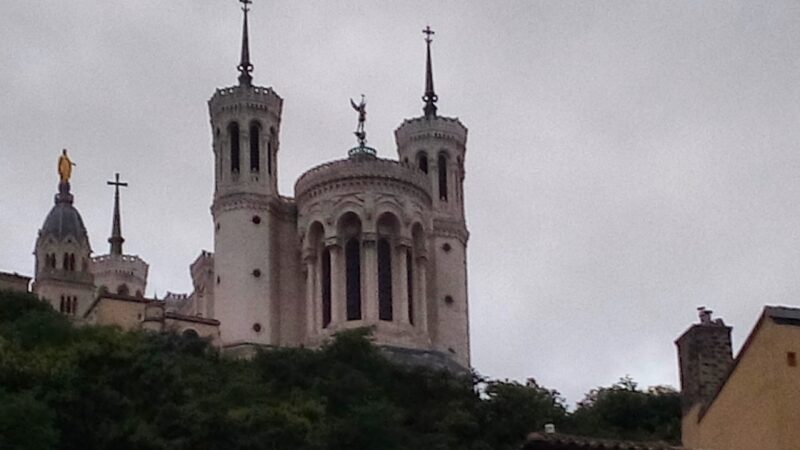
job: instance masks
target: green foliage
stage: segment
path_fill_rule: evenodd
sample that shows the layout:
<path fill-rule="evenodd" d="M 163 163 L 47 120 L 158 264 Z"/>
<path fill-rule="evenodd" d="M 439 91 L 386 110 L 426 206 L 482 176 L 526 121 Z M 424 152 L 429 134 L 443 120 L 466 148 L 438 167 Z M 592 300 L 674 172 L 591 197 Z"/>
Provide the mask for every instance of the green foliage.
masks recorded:
<path fill-rule="evenodd" d="M 578 434 L 633 440 L 660 441 L 675 443 L 680 442 L 680 424 L 681 410 L 679 393 L 670 387 L 660 386 L 652 387 L 645 391 L 640 390 L 635 382 L 630 377 L 624 377 L 610 387 L 597 388 L 588 393 L 571 417 L 570 427 Z"/>
<path fill-rule="evenodd" d="M 475 376 L 458 376 L 445 372 L 394 365 L 369 340 L 369 329 L 345 332 L 320 349 L 284 348 L 261 351 L 250 361 L 226 359 L 204 340 L 170 334 L 132 333 L 109 327 L 74 327 L 46 304 L 29 295 L 0 292 L 0 448 L 4 449 L 225 450 L 295 449 L 302 450 L 374 449 L 497 450 L 518 448 L 525 435 L 549 422 L 598 436 L 603 426 L 617 434 L 646 429 L 648 436 L 671 431 L 677 413 L 671 411 L 673 391 L 640 393 L 633 388 L 618 385 L 593 391 L 573 415 L 568 414 L 560 395 L 529 380 L 525 385 L 511 381 L 487 381 Z"/>

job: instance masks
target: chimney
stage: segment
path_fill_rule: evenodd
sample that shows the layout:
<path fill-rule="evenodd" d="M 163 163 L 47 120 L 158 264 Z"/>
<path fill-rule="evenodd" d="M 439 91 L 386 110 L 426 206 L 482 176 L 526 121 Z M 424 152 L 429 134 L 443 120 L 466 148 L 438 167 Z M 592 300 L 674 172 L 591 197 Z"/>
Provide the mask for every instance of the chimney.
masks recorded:
<path fill-rule="evenodd" d="M 731 338 L 731 327 L 725 325 L 722 319 L 712 320 L 712 312 L 704 307 L 698 308 L 700 323 L 694 324 L 676 340 L 680 369 L 682 407 L 684 416 L 696 403 L 706 404 L 710 401 L 724 381 L 733 362 Z"/>

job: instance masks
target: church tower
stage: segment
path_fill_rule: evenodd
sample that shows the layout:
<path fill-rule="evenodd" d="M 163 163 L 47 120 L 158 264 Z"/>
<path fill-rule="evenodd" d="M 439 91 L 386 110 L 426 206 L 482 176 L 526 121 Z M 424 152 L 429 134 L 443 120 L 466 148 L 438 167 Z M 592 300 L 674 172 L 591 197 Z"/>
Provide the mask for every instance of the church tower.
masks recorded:
<path fill-rule="evenodd" d="M 252 81 L 253 66 L 250 61 L 248 19 L 250 0 L 240 0 L 243 5 L 243 25 L 238 85 L 218 89 L 208 102 L 213 140 L 215 181 L 212 211 L 214 223 L 214 264 L 213 309 L 215 318 L 221 322 L 221 339 L 226 347 L 257 345 L 276 345 L 280 342 L 278 290 L 277 233 L 281 200 L 277 187 L 279 133 L 283 100 L 270 88 L 255 86 Z"/>
<path fill-rule="evenodd" d="M 113 293 L 126 296 L 144 297 L 149 267 L 147 263 L 136 255 L 127 255 L 123 253 L 123 244 L 125 240 L 122 236 L 119 187 L 128 187 L 128 183 L 120 181 L 119 173 L 116 173 L 114 181 L 108 181 L 107 184 L 115 187 L 114 204 L 112 223 L 112 232 L 108 241 L 110 245 L 109 254 L 92 257 L 91 268 L 99 293 Z"/>
<path fill-rule="evenodd" d="M 93 276 L 90 270 L 90 256 L 92 251 L 82 217 L 73 205 L 74 200 L 69 182 L 72 164 L 64 150 L 59 162 L 59 172 L 61 180 L 58 186 L 59 191 L 55 198 L 55 204 L 47 216 L 38 234 L 35 246 L 35 277 L 33 288 L 35 294 L 48 302 L 59 312 L 75 318 L 81 318 L 94 299 L 95 289 Z"/>
<path fill-rule="evenodd" d="M 426 174 L 431 184 L 434 220 L 427 264 L 430 269 L 428 291 L 428 317 L 430 334 L 435 348 L 450 355 L 465 367 L 469 367 L 470 356 L 468 310 L 466 255 L 468 236 L 464 212 L 463 184 L 467 134 L 467 129 L 458 119 L 437 115 L 437 97 L 434 88 L 431 54 L 431 47 L 433 31 L 428 27 L 423 31 L 427 49 L 423 116 L 405 121 L 394 131 L 400 160 Z"/>

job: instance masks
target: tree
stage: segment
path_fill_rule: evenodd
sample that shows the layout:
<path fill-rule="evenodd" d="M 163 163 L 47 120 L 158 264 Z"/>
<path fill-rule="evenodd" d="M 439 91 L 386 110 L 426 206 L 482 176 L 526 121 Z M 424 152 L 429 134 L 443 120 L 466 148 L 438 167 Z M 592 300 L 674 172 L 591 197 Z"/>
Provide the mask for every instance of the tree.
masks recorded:
<path fill-rule="evenodd" d="M 680 442 L 680 422 L 681 414 L 679 393 L 670 387 L 662 386 L 652 387 L 645 391 L 638 389 L 638 385 L 629 377 L 624 377 L 611 386 L 592 389 L 578 405 L 569 422 L 569 429 L 577 434 L 621 439 L 675 442 Z"/>

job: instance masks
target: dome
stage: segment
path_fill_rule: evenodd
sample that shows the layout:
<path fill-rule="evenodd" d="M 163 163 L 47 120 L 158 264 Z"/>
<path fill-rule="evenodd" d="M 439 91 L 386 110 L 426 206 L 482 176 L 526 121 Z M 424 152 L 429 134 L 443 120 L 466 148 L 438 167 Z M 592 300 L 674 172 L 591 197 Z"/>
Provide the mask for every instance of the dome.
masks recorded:
<path fill-rule="evenodd" d="M 60 242 L 70 236 L 83 243 L 88 243 L 88 235 L 82 219 L 78 211 L 73 207 L 73 197 L 69 191 L 69 184 L 63 182 L 59 187 L 59 193 L 55 197 L 55 204 L 47 216 L 41 229 L 40 233 L 40 237 L 53 237 Z"/>

